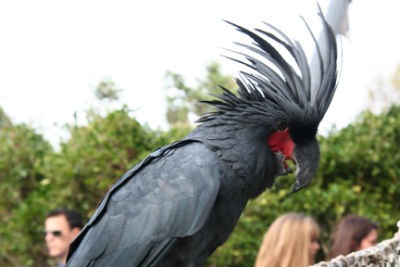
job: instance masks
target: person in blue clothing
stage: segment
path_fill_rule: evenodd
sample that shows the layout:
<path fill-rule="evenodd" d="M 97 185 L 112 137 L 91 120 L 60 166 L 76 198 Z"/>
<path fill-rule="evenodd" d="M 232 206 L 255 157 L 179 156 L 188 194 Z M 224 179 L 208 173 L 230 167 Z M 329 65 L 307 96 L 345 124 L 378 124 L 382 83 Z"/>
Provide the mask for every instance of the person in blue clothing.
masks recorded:
<path fill-rule="evenodd" d="M 61 208 L 50 211 L 47 215 L 45 221 L 45 225 L 44 238 L 47 246 L 48 252 L 50 257 L 54 258 L 58 261 L 57 267 L 62 267 L 65 265 L 68 252 L 69 246 L 73 239 L 78 235 L 81 230 L 83 226 L 83 221 L 82 217 L 80 213 L 74 210 L 64 208 Z"/>

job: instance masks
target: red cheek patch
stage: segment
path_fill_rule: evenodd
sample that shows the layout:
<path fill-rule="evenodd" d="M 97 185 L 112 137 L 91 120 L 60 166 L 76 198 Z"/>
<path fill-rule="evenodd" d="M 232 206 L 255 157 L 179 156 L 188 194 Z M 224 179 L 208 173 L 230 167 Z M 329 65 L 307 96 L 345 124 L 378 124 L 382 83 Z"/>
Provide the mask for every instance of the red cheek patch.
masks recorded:
<path fill-rule="evenodd" d="M 285 130 L 275 132 L 270 135 L 267 140 L 269 145 L 272 152 L 276 153 L 278 152 L 284 155 L 286 160 L 291 160 L 293 159 L 292 155 L 294 147 L 294 143 L 290 136 L 288 129 L 287 127 Z"/>

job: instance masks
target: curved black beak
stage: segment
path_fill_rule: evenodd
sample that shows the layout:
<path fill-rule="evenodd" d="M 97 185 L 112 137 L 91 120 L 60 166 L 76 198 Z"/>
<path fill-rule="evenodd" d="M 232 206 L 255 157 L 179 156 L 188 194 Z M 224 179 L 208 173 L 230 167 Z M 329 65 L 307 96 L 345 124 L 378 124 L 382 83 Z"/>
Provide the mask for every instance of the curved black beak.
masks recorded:
<path fill-rule="evenodd" d="M 319 145 L 315 137 L 314 139 L 308 142 L 299 144 L 296 143 L 294 149 L 293 154 L 293 158 L 297 166 L 295 175 L 296 177 L 296 182 L 292 189 L 292 193 L 296 192 L 308 185 L 311 180 L 315 175 L 317 171 L 319 163 L 320 155 Z"/>

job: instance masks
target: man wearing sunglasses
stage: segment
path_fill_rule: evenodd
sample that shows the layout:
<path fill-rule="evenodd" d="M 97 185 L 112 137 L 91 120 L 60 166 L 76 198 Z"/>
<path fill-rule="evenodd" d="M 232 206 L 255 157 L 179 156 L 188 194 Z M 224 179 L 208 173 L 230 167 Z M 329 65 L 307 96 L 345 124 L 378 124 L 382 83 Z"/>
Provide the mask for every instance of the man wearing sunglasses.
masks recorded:
<path fill-rule="evenodd" d="M 79 233 L 83 226 L 83 222 L 82 217 L 77 211 L 63 208 L 61 208 L 49 212 L 47 216 L 46 215 L 44 237 L 48 250 L 50 256 L 57 259 L 58 263 L 57 267 L 63 267 L 65 264 L 69 246 L 72 241 Z"/>

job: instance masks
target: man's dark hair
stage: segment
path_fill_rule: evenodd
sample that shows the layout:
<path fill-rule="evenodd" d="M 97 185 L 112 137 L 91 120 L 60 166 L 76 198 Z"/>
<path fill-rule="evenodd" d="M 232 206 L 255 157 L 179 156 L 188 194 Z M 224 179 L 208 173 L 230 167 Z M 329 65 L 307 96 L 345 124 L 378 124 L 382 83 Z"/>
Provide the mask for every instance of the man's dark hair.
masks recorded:
<path fill-rule="evenodd" d="M 64 215 L 66 218 L 68 222 L 71 229 L 77 227 L 81 229 L 83 228 L 83 220 L 81 215 L 78 211 L 70 209 L 64 208 L 59 208 L 49 212 L 46 217 L 46 218 L 53 217 L 61 215 Z"/>

